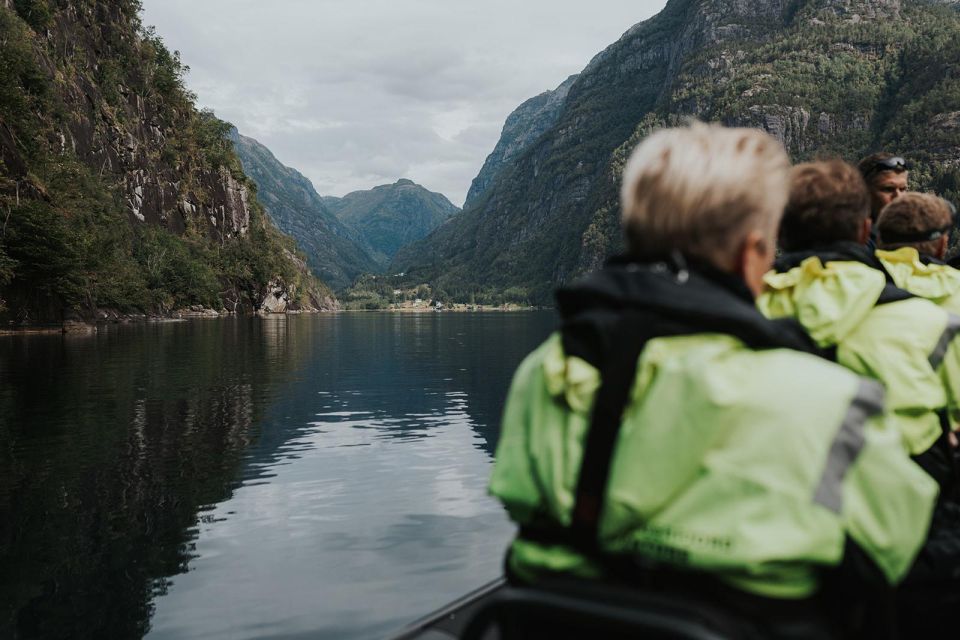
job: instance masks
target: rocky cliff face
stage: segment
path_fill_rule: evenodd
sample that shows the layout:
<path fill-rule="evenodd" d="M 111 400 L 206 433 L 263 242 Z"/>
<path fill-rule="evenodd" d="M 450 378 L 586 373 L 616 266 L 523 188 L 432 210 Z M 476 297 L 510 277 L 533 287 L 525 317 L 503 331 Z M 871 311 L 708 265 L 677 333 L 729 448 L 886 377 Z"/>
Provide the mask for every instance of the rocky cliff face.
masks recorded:
<path fill-rule="evenodd" d="M 400 248 L 423 238 L 459 211 L 444 195 L 430 191 L 408 179 L 402 179 L 393 184 L 375 187 L 370 190 L 353 192 L 341 198 L 327 197 L 323 201 L 343 223 L 353 230 L 366 245 L 381 269 L 387 265 Z"/>
<path fill-rule="evenodd" d="M 681 122 L 685 117 L 763 128 L 781 139 L 796 159 L 836 153 L 852 159 L 884 145 L 917 159 L 916 187 L 950 189 L 960 183 L 951 170 L 960 147 L 953 126 L 960 82 L 953 80 L 960 23 L 952 9 L 927 2 L 900 0 L 671 0 L 659 15 L 628 30 L 621 39 L 596 56 L 573 82 L 554 125 L 499 171 L 482 198 L 422 242 L 400 252 L 393 267 L 461 296 L 509 291 L 515 299 L 549 303 L 553 288 L 592 268 L 619 248 L 616 194 L 620 170 L 629 151 L 652 129 Z"/>
<path fill-rule="evenodd" d="M 159 311 L 182 305 L 228 306 L 250 310 L 259 308 L 271 279 L 300 290 L 298 305 L 311 306 L 331 296 L 290 261 L 291 249 L 265 218 L 225 134 L 229 126 L 194 107 L 193 97 L 183 86 L 184 67 L 152 31 L 141 27 L 136 0 L 4 0 L 0 8 L 0 32 L 3 38 L 0 85 L 0 199 L 5 221 L 0 238 L 0 303 L 14 320 L 49 321 L 102 306 Z"/>
<path fill-rule="evenodd" d="M 257 196 L 268 214 L 280 230 L 294 238 L 305 254 L 307 263 L 316 275 L 336 289 L 341 289 L 350 285 L 359 274 L 377 272 L 379 266 L 356 233 L 341 222 L 329 209 L 308 179 L 297 171 L 280 163 L 267 148 L 252 138 L 240 135 L 234 128 L 230 135 L 247 174 L 257 185 Z"/>
<path fill-rule="evenodd" d="M 558 119 L 570 88 L 578 76 L 572 75 L 553 91 L 548 91 L 526 101 L 509 115 L 502 130 L 500 138 L 492 153 L 488 156 L 477 177 L 473 180 L 464 204 L 464 209 L 470 208 L 484 195 L 503 167 L 509 164 L 555 124 Z"/>
<path fill-rule="evenodd" d="M 155 60 L 145 66 L 125 69 L 122 61 L 155 56 L 154 43 L 136 38 L 137 18 L 133 3 L 81 2 L 62 2 L 36 36 L 43 51 L 39 60 L 44 71 L 59 80 L 57 90 L 65 116 L 52 124 L 55 150 L 73 152 L 79 160 L 119 186 L 121 198 L 132 220 L 163 226 L 181 234 L 189 222 L 199 222 L 210 236 L 227 238 L 245 234 L 251 222 L 247 187 L 224 165 L 207 161 L 201 149 L 186 149 L 179 128 L 193 129 L 188 104 L 170 102 L 153 86 L 162 72 Z M 26 173 L 13 176 L 26 181 Z M 18 155 L 16 147 L 5 152 Z M 26 162 L 15 163 L 23 171 Z"/>

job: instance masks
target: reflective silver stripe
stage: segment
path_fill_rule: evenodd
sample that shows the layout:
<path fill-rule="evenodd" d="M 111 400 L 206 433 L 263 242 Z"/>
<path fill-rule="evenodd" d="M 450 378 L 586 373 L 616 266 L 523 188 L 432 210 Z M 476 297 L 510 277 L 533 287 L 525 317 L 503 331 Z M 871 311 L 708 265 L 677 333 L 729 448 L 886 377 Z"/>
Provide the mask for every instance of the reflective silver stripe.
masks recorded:
<path fill-rule="evenodd" d="M 842 511 L 843 495 L 842 489 L 844 477 L 861 452 L 865 444 L 865 424 L 868 419 L 883 412 L 884 391 L 883 386 L 874 380 L 861 379 L 857 393 L 853 399 L 829 451 L 824 471 L 814 496 L 814 502 L 838 514 Z"/>
<path fill-rule="evenodd" d="M 936 370 L 941 365 L 945 357 L 949 347 L 954 338 L 960 330 L 960 316 L 950 313 L 948 318 L 947 325 L 936 346 L 930 356 L 929 361 L 932 367 Z"/>

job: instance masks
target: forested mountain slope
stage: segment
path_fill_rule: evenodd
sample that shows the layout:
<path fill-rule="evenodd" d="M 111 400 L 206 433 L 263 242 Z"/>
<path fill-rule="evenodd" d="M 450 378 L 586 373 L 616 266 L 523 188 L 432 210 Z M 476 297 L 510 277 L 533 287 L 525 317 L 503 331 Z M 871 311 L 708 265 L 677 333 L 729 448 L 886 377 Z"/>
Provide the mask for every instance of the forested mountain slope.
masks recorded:
<path fill-rule="evenodd" d="M 239 311 L 258 309 L 268 297 L 276 310 L 278 297 L 302 307 L 335 305 L 331 293 L 309 276 L 289 241 L 267 221 L 226 135 L 230 126 L 197 109 L 183 82 L 184 66 L 140 20 L 137 0 L 0 0 L 0 260 L 0 301 L 2 320 L 24 322 L 52 322 L 79 316 L 89 317 L 98 309 L 163 312 L 192 304 Z"/>
<path fill-rule="evenodd" d="M 257 184 L 258 198 L 273 221 L 281 231 L 293 237 L 305 254 L 307 263 L 316 275 L 335 289 L 341 289 L 350 285 L 359 274 L 377 272 L 382 265 L 378 264 L 357 234 L 340 221 L 329 209 L 308 179 L 297 171 L 280 163 L 268 149 L 254 139 L 241 135 L 233 128 L 230 135 L 247 175 Z"/>
<path fill-rule="evenodd" d="M 387 265 L 399 249 L 408 244 L 423 238 L 460 210 L 443 195 L 430 191 L 408 179 L 400 179 L 396 183 L 350 193 L 341 198 L 326 197 L 322 200 L 342 222 L 353 230 L 369 249 L 382 270 Z"/>
<path fill-rule="evenodd" d="M 500 171 L 481 197 L 426 239 L 401 251 L 390 270 L 407 271 L 412 279 L 428 282 L 446 299 L 503 299 L 549 303 L 553 288 L 593 268 L 619 248 L 616 195 L 619 173 L 629 150 L 653 128 L 678 123 L 689 117 L 763 128 L 780 138 L 795 159 L 836 154 L 854 160 L 868 151 L 887 147 L 916 161 L 912 186 L 957 195 L 960 185 L 960 20 L 952 3 L 911 0 L 670 0 L 660 14 L 629 29 L 619 41 L 595 57 L 571 85 L 556 122 Z"/>

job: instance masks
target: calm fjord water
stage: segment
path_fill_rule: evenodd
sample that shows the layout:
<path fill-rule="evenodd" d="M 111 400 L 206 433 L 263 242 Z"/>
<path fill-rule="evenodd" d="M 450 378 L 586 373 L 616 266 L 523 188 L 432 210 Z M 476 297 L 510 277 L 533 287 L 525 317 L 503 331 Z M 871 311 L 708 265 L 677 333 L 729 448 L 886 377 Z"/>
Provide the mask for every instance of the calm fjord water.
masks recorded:
<path fill-rule="evenodd" d="M 29 336 L 0 338 L 0 638 L 377 638 L 499 574 L 502 554 L 512 530 L 498 505 L 485 495 L 503 398 L 514 367 L 554 327 L 551 313 L 510 314 L 352 314 L 237 319 L 110 327 L 94 337 Z"/>

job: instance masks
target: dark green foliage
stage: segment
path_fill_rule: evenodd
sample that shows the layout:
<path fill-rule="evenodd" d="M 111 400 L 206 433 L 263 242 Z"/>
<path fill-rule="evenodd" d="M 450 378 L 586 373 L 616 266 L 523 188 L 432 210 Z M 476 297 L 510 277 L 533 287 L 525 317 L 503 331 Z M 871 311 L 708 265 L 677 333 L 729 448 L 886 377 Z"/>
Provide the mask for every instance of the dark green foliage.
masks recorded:
<path fill-rule="evenodd" d="M 0 11 L 0 41 L 4 42 L 0 49 L 0 96 L 0 111 L 2 122 L 10 132 L 22 132 L 27 135 L 18 136 L 12 141 L 23 152 L 34 152 L 38 141 L 31 134 L 36 134 L 32 114 L 48 107 L 48 96 L 50 89 L 50 81 L 37 62 L 32 46 L 30 32 L 14 14 L 6 11 Z"/>
<path fill-rule="evenodd" d="M 495 307 L 509 304 L 528 306 L 533 305 L 534 295 L 528 289 L 521 287 L 510 287 L 503 289 L 488 287 L 480 289 L 460 288 L 447 289 L 426 284 L 415 274 L 401 274 L 390 276 L 383 276 L 366 274 L 358 278 L 354 285 L 342 293 L 343 303 L 346 309 L 359 310 L 380 310 L 411 303 L 419 299 L 423 305 L 433 306 L 437 302 L 447 305 L 459 303 Z"/>
<path fill-rule="evenodd" d="M 123 213 L 105 188 L 86 166 L 62 157 L 59 162 L 38 167 L 52 200 L 23 199 L 19 206 L 11 205 L 3 234 L 4 251 L 15 265 L 7 279 L 16 299 L 41 305 L 57 301 L 63 307 L 75 309 L 101 307 L 131 309 L 143 303 L 143 283 L 130 252 L 130 230 Z"/>
<path fill-rule="evenodd" d="M 15 210 L 7 227 L 5 237 L 5 250 L 17 266 L 12 279 L 13 286 L 25 291 L 32 288 L 32 296 L 56 297 L 79 302 L 83 296 L 83 284 L 80 274 L 82 256 L 66 219 L 51 207 L 41 202 L 30 201 Z"/>
<path fill-rule="evenodd" d="M 19 16 L 37 32 L 48 27 L 52 18 L 52 14 L 49 6 L 47 0 L 14 0 L 14 7 Z"/>
<path fill-rule="evenodd" d="M 244 176 L 242 168 L 228 135 L 233 128 L 231 124 L 217 118 L 211 110 L 202 110 L 198 117 L 194 119 L 191 138 L 208 166 L 227 167 L 234 176 L 240 178 Z"/>
<path fill-rule="evenodd" d="M 170 309 L 196 304 L 211 306 L 218 305 L 219 282 L 207 247 L 199 242 L 182 239 L 155 227 L 147 227 L 139 233 L 135 243 L 134 256 L 142 271 L 151 305 L 159 309 Z"/>

